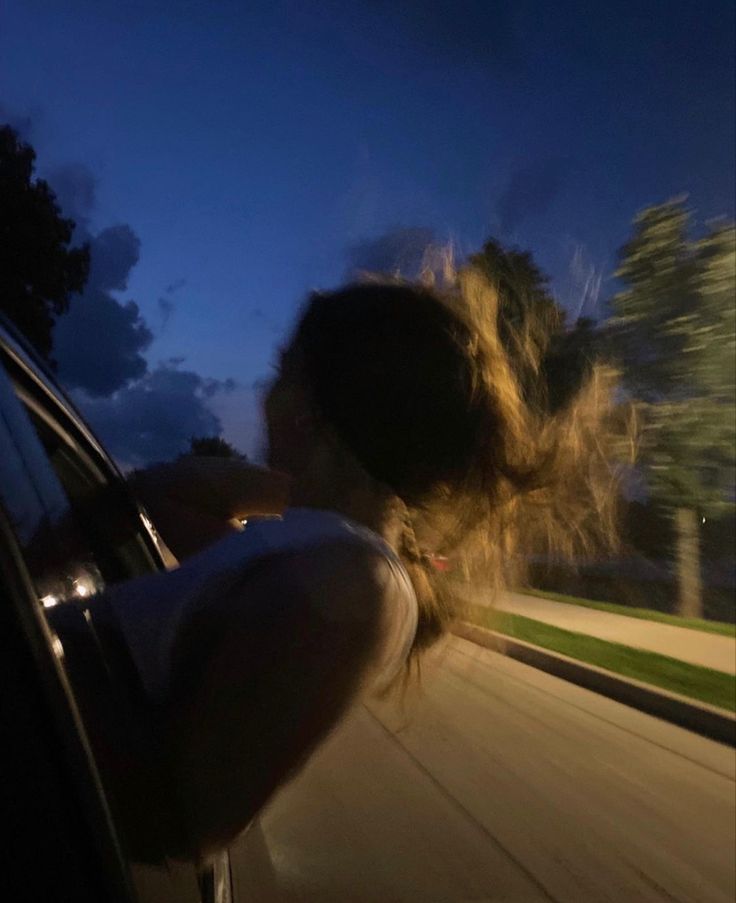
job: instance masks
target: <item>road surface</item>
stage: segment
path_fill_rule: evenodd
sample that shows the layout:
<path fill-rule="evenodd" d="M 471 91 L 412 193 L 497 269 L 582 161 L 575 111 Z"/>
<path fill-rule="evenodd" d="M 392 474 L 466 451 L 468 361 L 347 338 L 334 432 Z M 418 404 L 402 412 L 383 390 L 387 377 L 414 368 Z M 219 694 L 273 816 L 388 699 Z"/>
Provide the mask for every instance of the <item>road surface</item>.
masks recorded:
<path fill-rule="evenodd" d="M 662 654 L 694 664 L 736 675 L 736 638 L 692 629 L 593 609 L 513 592 L 504 592 L 495 603 L 500 610 L 521 615 L 565 629 L 606 640 Z M 491 604 L 491 594 L 481 592 L 473 595 L 473 601 L 479 604 Z"/>
<path fill-rule="evenodd" d="M 735 889 L 734 852 L 736 841 L 736 764 L 734 751 L 455 637 L 425 670 L 421 695 L 410 692 L 403 705 L 384 702 L 359 711 L 326 744 L 301 775 L 279 795 L 262 818 L 262 825 L 232 850 L 239 900 L 317 903 L 533 903 L 551 901 L 578 903 L 674 903 L 733 903 Z M 271 875 L 263 867 L 264 843 L 274 867 Z"/>

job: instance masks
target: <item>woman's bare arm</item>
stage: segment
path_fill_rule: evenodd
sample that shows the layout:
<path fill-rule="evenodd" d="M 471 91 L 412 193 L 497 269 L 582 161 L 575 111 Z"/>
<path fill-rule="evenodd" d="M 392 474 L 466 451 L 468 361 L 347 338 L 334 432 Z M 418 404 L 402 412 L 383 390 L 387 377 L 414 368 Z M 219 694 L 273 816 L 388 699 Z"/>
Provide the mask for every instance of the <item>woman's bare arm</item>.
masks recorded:
<path fill-rule="evenodd" d="M 166 727 L 167 745 L 189 846 L 185 854 L 190 857 L 209 852 L 229 842 L 249 823 L 277 787 L 300 766 L 375 676 L 387 633 L 387 599 L 393 579 L 388 563 L 378 554 L 355 544 L 341 543 L 308 552 L 277 555 L 256 566 L 243 584 L 191 629 L 177 658 L 178 685 Z M 194 682 L 188 663 L 196 663 Z"/>
<path fill-rule="evenodd" d="M 162 538 L 179 560 L 187 558 L 236 529 L 237 520 L 257 515 L 280 514 L 288 502 L 288 478 L 281 474 L 235 459 L 200 456 L 184 456 L 177 461 L 153 466 L 134 473 L 129 480 L 131 487 L 149 513 Z"/>

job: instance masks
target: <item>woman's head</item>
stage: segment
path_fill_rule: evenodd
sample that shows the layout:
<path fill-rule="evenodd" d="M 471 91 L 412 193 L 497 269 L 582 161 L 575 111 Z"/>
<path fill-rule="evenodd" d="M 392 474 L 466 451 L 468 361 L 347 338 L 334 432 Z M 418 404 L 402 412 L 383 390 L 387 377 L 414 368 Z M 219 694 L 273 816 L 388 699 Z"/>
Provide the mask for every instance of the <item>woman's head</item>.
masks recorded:
<path fill-rule="evenodd" d="M 613 476 L 597 433 L 609 399 L 593 372 L 561 413 L 533 410 L 519 386 L 515 366 L 501 337 L 497 295 L 479 275 L 467 271 L 444 293 L 422 285 L 394 282 L 356 284 L 310 297 L 281 360 L 280 373 L 266 401 L 271 463 L 299 478 L 327 442 L 355 459 L 364 473 L 432 526 L 438 551 L 460 550 L 464 559 L 484 560 L 493 570 L 493 580 L 499 582 L 517 553 L 524 520 L 530 537 L 543 533 L 550 546 L 563 537 L 566 519 L 575 521 L 566 532 L 580 541 L 595 533 L 609 532 Z M 411 530 L 406 529 L 401 553 L 411 566 L 414 582 L 424 584 L 426 626 L 420 627 L 419 646 L 430 644 L 452 615 L 452 605 L 426 589 L 428 576 Z M 541 360 L 529 360 L 526 369 L 543 374 Z M 589 515 L 596 508 L 600 525 Z"/>
<path fill-rule="evenodd" d="M 494 415 L 488 398 L 479 388 L 470 327 L 435 293 L 420 286 L 360 283 L 337 291 L 312 295 L 282 360 L 282 371 L 266 405 L 273 463 L 298 467 L 299 458 L 310 451 L 298 441 L 314 437 L 298 433 L 301 426 L 313 427 L 315 417 L 330 428 L 372 477 L 389 487 L 406 502 L 420 504 L 439 487 L 454 484 L 466 474 L 476 459 L 486 420 Z"/>

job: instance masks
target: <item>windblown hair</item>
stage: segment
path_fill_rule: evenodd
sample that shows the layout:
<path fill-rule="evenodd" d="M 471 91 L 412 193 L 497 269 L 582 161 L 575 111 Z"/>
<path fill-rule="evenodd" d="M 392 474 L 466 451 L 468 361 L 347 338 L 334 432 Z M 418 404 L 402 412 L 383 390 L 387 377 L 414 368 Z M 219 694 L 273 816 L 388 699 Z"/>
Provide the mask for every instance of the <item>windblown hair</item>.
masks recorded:
<path fill-rule="evenodd" d="M 420 612 L 413 656 L 435 643 L 459 613 L 458 595 L 432 565 L 428 550 L 452 556 L 463 575 L 498 589 L 521 579 L 528 556 L 535 554 L 569 559 L 616 546 L 616 505 L 620 472 L 613 456 L 615 372 L 601 363 L 590 361 L 562 399 L 552 404 L 544 361 L 549 351 L 544 325 L 529 320 L 513 333 L 503 320 L 497 290 L 480 272 L 445 265 L 441 281 L 429 270 L 422 281 L 411 283 L 385 277 L 310 296 L 294 337 L 316 407 L 370 476 L 389 488 L 405 505 L 405 529 L 400 553 L 416 589 Z"/>

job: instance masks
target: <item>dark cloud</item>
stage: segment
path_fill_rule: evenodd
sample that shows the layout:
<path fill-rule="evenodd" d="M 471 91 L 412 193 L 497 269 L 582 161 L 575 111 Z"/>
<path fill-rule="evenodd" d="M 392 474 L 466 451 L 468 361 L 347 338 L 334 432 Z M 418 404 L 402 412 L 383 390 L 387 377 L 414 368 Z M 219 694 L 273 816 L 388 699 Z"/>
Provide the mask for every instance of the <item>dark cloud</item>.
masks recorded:
<path fill-rule="evenodd" d="M 160 333 L 165 330 L 176 308 L 176 304 L 170 297 L 186 286 L 187 281 L 184 277 L 179 277 L 167 285 L 164 290 L 164 296 L 157 298 L 157 305 L 160 316 Z"/>
<path fill-rule="evenodd" d="M 186 450 L 191 437 L 197 435 L 213 436 L 222 434 L 222 423 L 206 403 L 216 392 L 228 392 L 228 383 L 205 379 L 195 372 L 181 369 L 169 361 L 145 375 L 141 380 L 105 398 L 92 398 L 83 393 L 76 393 L 75 397 L 81 409 L 110 451 L 124 468 L 138 467 L 158 461 L 170 460 Z"/>
<path fill-rule="evenodd" d="M 95 205 L 97 183 L 92 171 L 83 164 L 66 164 L 52 168 L 48 174 L 47 179 L 55 194 L 64 216 L 73 218 L 77 225 L 76 239 L 84 241 L 89 239 L 88 225 L 89 217 Z"/>
<path fill-rule="evenodd" d="M 157 300 L 157 305 L 160 316 L 160 332 L 164 331 L 175 309 L 175 303 L 168 298 L 164 297 L 159 297 Z"/>
<path fill-rule="evenodd" d="M 356 278 L 362 273 L 377 273 L 390 274 L 399 273 L 410 278 L 416 276 L 421 268 L 427 251 L 435 242 L 435 234 L 431 229 L 423 227 L 409 227 L 390 230 L 377 237 L 354 244 L 346 250 L 347 264 L 346 278 Z"/>
<path fill-rule="evenodd" d="M 236 390 L 239 384 L 232 378 L 227 378 L 224 380 L 220 380 L 212 378 L 203 378 L 202 383 L 202 392 L 205 397 L 210 398 L 221 393 L 228 394 Z"/>
<path fill-rule="evenodd" d="M 176 279 L 165 287 L 165 294 L 169 295 L 174 293 L 178 291 L 182 288 L 186 286 L 187 282 L 185 278 L 181 277 Z"/>
<path fill-rule="evenodd" d="M 147 364 L 142 354 L 152 342 L 153 335 L 134 301 L 120 301 L 110 293 L 125 291 L 131 271 L 138 261 L 140 253 L 140 240 L 130 225 L 122 224 L 108 227 L 96 233 L 91 230 L 90 218 L 96 204 L 96 180 L 90 169 L 83 164 L 64 164 L 49 171 L 48 181 L 55 192 L 63 213 L 76 221 L 75 242 L 90 244 L 90 274 L 84 294 L 72 297 L 68 312 L 56 320 L 53 354 L 58 363 L 60 380 L 70 389 L 81 389 L 94 396 L 108 395 L 146 374 Z"/>
<path fill-rule="evenodd" d="M 496 205 L 497 214 L 502 232 L 511 232 L 528 219 L 544 214 L 556 199 L 569 173 L 571 166 L 569 159 L 557 157 L 550 157 L 535 162 L 513 172 Z"/>
<path fill-rule="evenodd" d="M 119 302 L 109 292 L 126 290 L 130 270 L 137 264 L 140 242 L 130 227 L 124 225 L 107 228 L 91 239 L 91 266 L 89 282 L 83 294 L 72 299 L 68 313 L 57 320 L 54 337 L 54 355 L 58 363 L 60 379 L 70 388 L 81 389 L 94 396 L 108 395 L 146 374 L 147 364 L 142 354 L 152 342 L 153 334 L 142 317 L 136 302 Z"/>
<path fill-rule="evenodd" d="M 234 380 L 213 380 L 183 368 L 184 358 L 173 358 L 151 371 L 143 355 L 154 338 L 135 301 L 117 299 L 113 293 L 124 292 L 140 254 L 141 242 L 131 226 L 122 224 L 95 231 L 91 224 L 96 204 L 96 180 L 90 168 L 81 164 L 67 164 L 47 169 L 43 174 L 55 193 L 64 216 L 75 220 L 75 244 L 89 243 L 91 255 L 90 275 L 83 295 L 72 297 L 69 312 L 56 321 L 53 353 L 59 365 L 59 378 L 71 391 L 80 408 L 115 457 L 126 468 L 174 457 L 187 448 L 192 435 L 221 435 L 221 420 L 210 406 L 229 402 L 238 387 Z M 175 308 L 172 296 L 187 284 L 180 276 L 167 285 L 158 303 L 165 324 Z M 19 122 L 21 134 L 26 137 L 32 122 Z M 0 120 L 8 120 L 0 106 Z"/>
<path fill-rule="evenodd" d="M 150 345 L 153 335 L 143 319 L 135 302 L 119 303 L 103 291 L 86 291 L 83 297 L 76 299 L 70 314 L 59 320 L 55 336 L 54 353 L 59 365 L 59 377 L 68 388 L 81 388 L 95 396 L 109 395 L 128 383 L 143 376 L 147 370 L 147 364 L 141 353 Z"/>
<path fill-rule="evenodd" d="M 105 291 L 124 291 L 127 287 L 129 274 L 138 261 L 140 254 L 140 240 L 129 225 L 118 225 L 105 228 L 92 239 L 90 276 L 88 286 Z"/>

